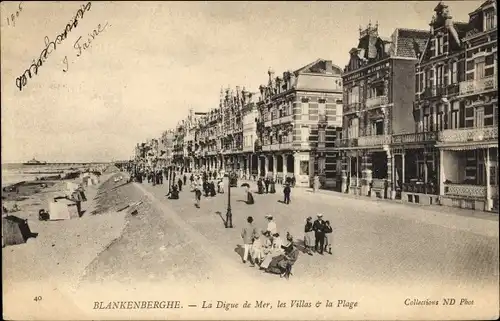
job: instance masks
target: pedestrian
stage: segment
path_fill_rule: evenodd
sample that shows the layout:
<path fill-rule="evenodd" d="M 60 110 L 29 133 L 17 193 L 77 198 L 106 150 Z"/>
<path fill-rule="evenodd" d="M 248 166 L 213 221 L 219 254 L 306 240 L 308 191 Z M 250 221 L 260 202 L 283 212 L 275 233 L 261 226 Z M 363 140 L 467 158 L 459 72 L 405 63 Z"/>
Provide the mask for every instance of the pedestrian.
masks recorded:
<path fill-rule="evenodd" d="M 313 239 L 314 235 L 312 219 L 311 217 L 307 217 L 305 225 L 305 229 L 304 232 L 305 232 L 304 239 L 304 244 L 307 254 L 312 255 L 312 250 L 314 246 Z"/>
<path fill-rule="evenodd" d="M 211 181 L 210 184 L 210 196 L 212 197 L 216 196 L 216 192 L 215 185 L 213 181 Z"/>
<path fill-rule="evenodd" d="M 198 208 L 200 208 L 200 204 L 201 198 L 202 193 L 200 189 L 201 187 L 198 183 L 195 187 L 195 206 Z"/>
<path fill-rule="evenodd" d="M 283 191 L 284 195 L 284 202 L 285 204 L 289 204 L 290 203 L 290 199 L 291 189 L 289 184 L 286 184 Z"/>
<path fill-rule="evenodd" d="M 325 241 L 324 250 L 330 254 L 331 256 L 332 254 L 332 249 L 331 251 L 332 243 L 332 234 L 333 230 L 330 224 L 330 221 L 327 220 L 325 223 Z"/>
<path fill-rule="evenodd" d="M 247 225 L 242 229 L 241 236 L 243 240 L 244 244 L 244 252 L 242 260 L 245 264 L 247 259 L 250 255 L 250 262 L 252 267 L 255 266 L 253 262 L 251 254 L 253 241 L 256 234 L 256 229 L 253 224 L 253 218 L 254 217 L 251 216 L 247 217 Z"/>
<path fill-rule="evenodd" d="M 255 262 L 258 266 L 263 261 L 264 257 L 264 247 L 263 238 L 259 237 L 262 235 L 261 234 L 257 229 L 256 232 L 252 246 L 252 253 L 251 253 L 254 264 Z"/>
<path fill-rule="evenodd" d="M 277 233 L 277 227 L 273 217 L 274 216 L 269 214 L 269 215 L 264 216 L 267 218 L 268 222 L 267 226 L 266 231 L 270 233 L 270 235 L 275 235 L 273 234 Z"/>
<path fill-rule="evenodd" d="M 313 191 L 316 192 L 319 190 L 320 184 L 319 176 L 317 175 L 314 176 L 313 185 Z"/>
<path fill-rule="evenodd" d="M 184 174 L 183 179 L 183 183 L 185 186 L 187 182 L 187 178 L 186 174 Z"/>
<path fill-rule="evenodd" d="M 276 193 L 275 184 L 276 184 L 274 179 L 271 179 L 270 182 L 270 192 L 271 194 L 275 194 Z"/>
<path fill-rule="evenodd" d="M 325 223 L 323 220 L 323 214 L 319 213 L 318 215 L 317 213 L 317 218 L 314 222 L 313 225 L 313 229 L 315 233 L 315 251 L 322 255 L 323 254 L 326 228 Z"/>
<path fill-rule="evenodd" d="M 269 187 L 270 181 L 268 177 L 266 177 L 264 181 L 266 194 L 270 193 L 269 192 Z"/>
<path fill-rule="evenodd" d="M 183 182 L 181 178 L 179 178 L 177 184 L 178 182 L 179 191 L 182 191 L 182 188 Z"/>
<path fill-rule="evenodd" d="M 297 186 L 296 185 L 296 178 L 294 174 L 291 179 L 292 188 L 293 187 Z"/>
<path fill-rule="evenodd" d="M 224 194 L 224 184 L 222 178 L 218 183 L 218 193 L 223 194 Z"/>
<path fill-rule="evenodd" d="M 263 194 L 264 192 L 264 188 L 263 183 L 261 178 L 259 178 L 259 180 L 257 182 L 258 190 L 258 194 Z"/>
<path fill-rule="evenodd" d="M 245 202 L 249 205 L 255 204 L 254 203 L 254 199 L 252 193 L 251 194 L 250 190 L 248 186 L 244 187 L 246 188 L 247 198 L 247 202 Z"/>

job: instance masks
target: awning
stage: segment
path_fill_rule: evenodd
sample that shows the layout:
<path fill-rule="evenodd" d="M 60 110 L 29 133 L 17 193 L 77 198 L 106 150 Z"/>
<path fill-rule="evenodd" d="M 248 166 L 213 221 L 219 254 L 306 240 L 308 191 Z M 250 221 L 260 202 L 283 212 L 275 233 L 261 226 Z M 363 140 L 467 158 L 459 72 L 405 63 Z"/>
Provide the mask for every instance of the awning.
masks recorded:
<path fill-rule="evenodd" d="M 459 151 L 474 150 L 481 149 L 494 148 L 498 148 L 498 143 L 491 143 L 493 142 L 487 143 L 488 142 L 482 143 L 476 143 L 472 142 L 469 144 L 463 144 L 465 143 L 457 144 L 437 144 L 436 147 L 443 150 Z"/>

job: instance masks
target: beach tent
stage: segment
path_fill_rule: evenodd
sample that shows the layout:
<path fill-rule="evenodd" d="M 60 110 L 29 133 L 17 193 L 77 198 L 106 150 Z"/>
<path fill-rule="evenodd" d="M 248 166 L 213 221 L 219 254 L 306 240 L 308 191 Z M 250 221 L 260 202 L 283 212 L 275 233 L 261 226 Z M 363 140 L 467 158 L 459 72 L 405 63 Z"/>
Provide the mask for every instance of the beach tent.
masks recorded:
<path fill-rule="evenodd" d="M 66 199 L 59 199 L 58 198 L 57 203 L 65 204 L 69 213 L 69 215 L 70 219 L 79 218 L 80 216 L 79 210 L 80 211 L 79 207 L 75 201 Z M 50 219 L 52 219 L 52 214 L 49 212 Z"/>
<path fill-rule="evenodd" d="M 36 237 L 36 234 L 32 233 L 28 225 L 27 220 L 14 216 L 7 216 L 2 218 L 2 247 L 12 245 L 22 244 L 26 243 L 27 239 L 31 237 Z"/>
<path fill-rule="evenodd" d="M 49 202 L 49 220 L 62 220 L 71 219 L 71 217 L 70 212 L 68 206 L 65 202 L 57 201 L 59 202 Z"/>

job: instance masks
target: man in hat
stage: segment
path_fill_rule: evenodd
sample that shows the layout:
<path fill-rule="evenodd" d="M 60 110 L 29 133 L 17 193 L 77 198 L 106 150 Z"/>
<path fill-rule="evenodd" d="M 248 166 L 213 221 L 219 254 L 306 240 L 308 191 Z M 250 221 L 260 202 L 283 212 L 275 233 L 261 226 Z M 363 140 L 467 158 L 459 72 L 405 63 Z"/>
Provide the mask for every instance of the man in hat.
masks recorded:
<path fill-rule="evenodd" d="M 289 184 L 287 183 L 285 186 L 283 191 L 284 195 L 284 202 L 285 204 L 289 204 L 290 203 L 290 199 L 291 189 Z"/>
<path fill-rule="evenodd" d="M 322 255 L 323 254 L 325 237 L 326 235 L 326 226 L 324 221 L 323 220 L 323 214 L 319 213 L 318 215 L 317 213 L 317 218 L 314 222 L 313 225 L 313 229 L 315 233 L 315 251 Z"/>

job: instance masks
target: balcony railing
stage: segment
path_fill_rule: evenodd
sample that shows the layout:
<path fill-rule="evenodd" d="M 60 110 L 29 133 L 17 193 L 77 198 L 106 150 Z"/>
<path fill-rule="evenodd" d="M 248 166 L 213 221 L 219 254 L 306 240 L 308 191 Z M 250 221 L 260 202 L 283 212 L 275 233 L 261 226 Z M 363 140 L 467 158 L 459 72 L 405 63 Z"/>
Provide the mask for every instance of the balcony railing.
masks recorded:
<path fill-rule="evenodd" d="M 272 120 L 267 120 L 264 122 L 264 126 L 267 127 L 271 127 L 272 125 Z"/>
<path fill-rule="evenodd" d="M 475 185 L 455 184 L 445 184 L 445 190 L 444 188 L 445 195 L 458 196 L 472 197 L 481 198 L 485 198 L 486 196 L 486 186 Z"/>
<path fill-rule="evenodd" d="M 335 146 L 339 148 L 346 147 L 357 147 L 358 145 L 358 139 L 356 138 L 349 138 L 345 139 L 337 140 L 335 142 Z"/>
<path fill-rule="evenodd" d="M 366 101 L 366 107 L 368 108 L 372 108 L 388 104 L 388 97 L 384 95 L 380 96 L 369 98 Z"/>
<path fill-rule="evenodd" d="M 403 183 L 403 192 L 413 193 L 428 194 L 432 194 L 437 195 L 437 186 L 434 185 L 429 183 L 425 184 L 426 183 L 418 183 L 414 182 L 412 183 Z"/>
<path fill-rule="evenodd" d="M 272 144 L 270 149 L 271 151 L 275 151 L 280 150 L 280 144 Z"/>
<path fill-rule="evenodd" d="M 464 81 L 460 83 L 460 94 L 462 95 L 478 93 L 491 90 L 497 90 L 497 80 L 496 76 L 490 76 L 485 78 L 474 80 L 470 80 Z"/>
<path fill-rule="evenodd" d="M 374 135 L 372 136 L 363 136 L 358 138 L 358 145 L 361 146 L 372 146 L 383 145 L 387 145 L 391 143 L 391 136 L 389 135 Z"/>
<path fill-rule="evenodd" d="M 349 113 L 353 113 L 357 112 L 361 110 L 361 103 L 357 102 L 353 103 L 352 103 L 345 105 L 344 105 L 343 109 L 343 113 L 345 114 Z"/>
<path fill-rule="evenodd" d="M 438 136 L 436 132 L 421 132 L 419 133 L 413 133 L 401 134 L 393 135 L 392 138 L 392 143 L 410 143 L 429 142 L 433 142 L 437 140 L 437 136 Z"/>
<path fill-rule="evenodd" d="M 279 122 L 280 124 L 292 122 L 293 120 L 293 115 L 286 115 L 288 116 L 284 116 L 280 118 L 279 117 Z"/>
<path fill-rule="evenodd" d="M 327 116 L 322 114 L 320 114 L 319 117 L 318 121 L 320 122 L 318 123 L 326 123 L 327 121 Z"/>
<path fill-rule="evenodd" d="M 325 149 L 326 145 L 325 142 L 318 142 L 317 144 L 317 148 L 320 149 Z"/>
<path fill-rule="evenodd" d="M 442 142 L 477 142 L 490 140 L 494 140 L 498 139 L 498 127 L 485 127 L 483 128 L 472 128 L 452 129 L 444 130 L 440 132 L 438 136 L 438 140 Z"/>
<path fill-rule="evenodd" d="M 271 145 L 262 145 L 262 151 L 270 151 L 271 149 Z"/>

